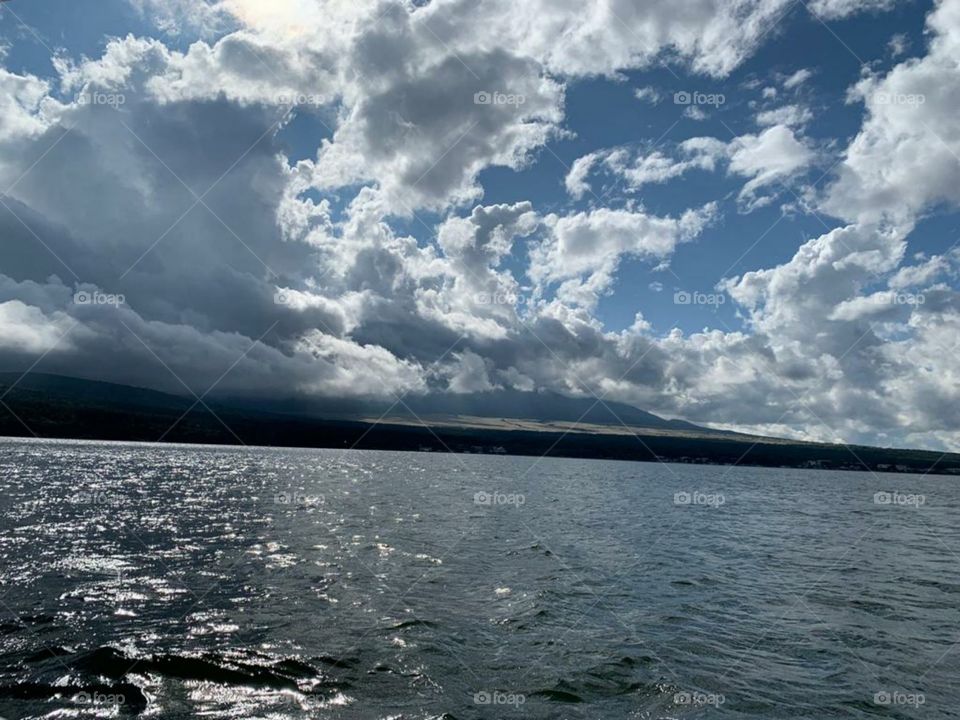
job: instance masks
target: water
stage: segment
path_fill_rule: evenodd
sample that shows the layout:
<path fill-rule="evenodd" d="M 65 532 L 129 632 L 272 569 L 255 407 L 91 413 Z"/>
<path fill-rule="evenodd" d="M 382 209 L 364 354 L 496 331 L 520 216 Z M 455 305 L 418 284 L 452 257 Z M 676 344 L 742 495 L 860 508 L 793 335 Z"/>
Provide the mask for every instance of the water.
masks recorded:
<path fill-rule="evenodd" d="M 0 714 L 9 719 L 94 717 L 217 718 L 782 718 L 957 718 L 960 680 L 960 489 L 951 478 L 478 456 L 20 441 L 0 441 Z M 901 492 L 890 504 L 877 504 L 875 492 Z"/>

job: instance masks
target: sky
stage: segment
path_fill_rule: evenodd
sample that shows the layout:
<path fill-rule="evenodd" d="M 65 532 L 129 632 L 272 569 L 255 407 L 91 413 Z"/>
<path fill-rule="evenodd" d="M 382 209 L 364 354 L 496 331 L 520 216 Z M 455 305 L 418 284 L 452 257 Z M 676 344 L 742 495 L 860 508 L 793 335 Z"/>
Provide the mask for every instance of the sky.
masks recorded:
<path fill-rule="evenodd" d="M 511 389 L 626 402 L 653 413 L 715 427 L 810 440 L 960 450 L 960 114 L 960 0 L 524 0 L 45 0 L 9 0 L 0 14 L 0 369 L 49 372 L 199 395 L 379 399 Z"/>

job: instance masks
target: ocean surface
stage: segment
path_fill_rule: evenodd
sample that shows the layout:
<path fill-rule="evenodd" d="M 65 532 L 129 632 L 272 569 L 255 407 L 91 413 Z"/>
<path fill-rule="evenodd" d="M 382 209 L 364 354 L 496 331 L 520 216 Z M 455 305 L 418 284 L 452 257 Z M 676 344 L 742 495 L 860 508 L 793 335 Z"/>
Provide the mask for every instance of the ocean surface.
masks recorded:
<path fill-rule="evenodd" d="M 960 528 L 960 480 L 955 478 L 486 456 L 0 440 L 0 715 L 7 719 L 88 717 L 421 719 L 432 718 L 960 718 Z"/>

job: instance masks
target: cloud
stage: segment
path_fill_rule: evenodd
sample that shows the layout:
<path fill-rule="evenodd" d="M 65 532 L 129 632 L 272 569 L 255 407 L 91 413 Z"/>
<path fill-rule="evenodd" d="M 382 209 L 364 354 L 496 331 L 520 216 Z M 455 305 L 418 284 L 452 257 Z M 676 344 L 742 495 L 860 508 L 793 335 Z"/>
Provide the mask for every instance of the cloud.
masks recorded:
<path fill-rule="evenodd" d="M 785 125 L 779 124 L 768 128 L 757 135 L 748 134 L 738 137 L 728 146 L 730 172 L 749 179 L 740 192 L 739 199 L 749 209 L 769 203 L 773 196 L 761 193 L 772 185 L 780 185 L 809 166 L 816 159 L 813 150 L 797 136 L 793 130 Z"/>
<path fill-rule="evenodd" d="M 783 83 L 784 89 L 794 89 L 804 84 L 813 76 L 813 72 L 807 68 L 801 68 L 786 78 Z"/>
<path fill-rule="evenodd" d="M 559 2 L 536 0 L 519 5 L 505 0 L 490 0 L 479 3 L 468 0 L 450 0 L 430 3 L 418 10 L 440 41 L 449 46 L 469 49 L 494 45 L 513 48 L 517 54 L 537 59 L 550 73 L 567 76 L 612 74 L 619 70 L 648 67 L 665 51 L 672 51 L 688 61 L 695 72 L 717 76 L 726 75 L 744 60 L 790 5 L 786 0 L 690 0 L 680 3 L 657 0 L 640 4 L 626 0 L 614 0 L 603 4 Z"/>
<path fill-rule="evenodd" d="M 564 183 L 573 200 L 590 200 L 587 208 L 542 207 L 530 202 L 484 200 L 484 170 L 525 169 L 551 139 L 573 137 L 564 114 L 567 88 L 574 80 L 669 62 L 681 70 L 723 77 L 744 60 L 790 6 L 789 2 L 703 0 L 591 3 L 440 0 L 422 3 L 225 1 L 163 4 L 165 31 L 200 37 L 190 44 L 129 36 L 109 41 L 99 59 L 57 58 L 55 79 L 1 71 L 0 187 L 11 187 L 0 206 L 0 362 L 24 368 L 44 351 L 43 370 L 182 391 L 181 377 L 198 393 L 213 385 L 230 394 L 393 397 L 393 393 L 480 392 L 499 387 L 547 389 L 583 396 L 593 391 L 672 417 L 818 439 L 960 446 L 956 349 L 960 336 L 955 253 L 918 257 L 909 253 L 909 235 L 924 214 L 941 204 L 956 206 L 959 4 L 942 1 L 930 18 L 929 54 L 859 80 L 850 98 L 863 103 L 865 119 L 819 204 L 842 224 L 804 242 L 788 260 L 725 279 L 720 285 L 744 327 L 658 334 L 640 311 L 622 331 L 607 330 L 595 312 L 628 258 L 665 269 L 683 244 L 696 242 L 719 216 L 712 202 L 671 214 L 640 204 L 642 190 L 701 172 L 720 172 L 742 184 L 737 199 L 745 212 L 771 203 L 817 162 L 822 149 L 804 133 L 811 112 L 803 105 L 768 106 L 756 115 L 757 129 L 734 138 L 694 137 L 679 142 L 595 149 L 575 161 Z M 293 161 L 283 143 L 283 129 L 300 114 L 315 120 L 314 153 Z M 77 303 L 77 291 L 124 296 L 122 304 Z M 820 1 L 815 8 L 831 19 L 853 12 L 851 4 Z M 776 80 L 787 91 L 809 82 L 808 70 Z"/>
<path fill-rule="evenodd" d="M 818 15 L 830 20 L 845 18 L 857 13 L 886 11 L 893 8 L 897 0 L 813 0 L 809 5 L 810 10 Z"/>
<path fill-rule="evenodd" d="M 573 198 L 577 200 L 581 199 L 586 193 L 591 191 L 591 187 L 588 181 L 588 177 L 596 163 L 604 157 L 602 153 L 590 153 L 576 159 L 572 165 L 565 179 L 565 187 L 569 195 Z"/>
<path fill-rule="evenodd" d="M 960 151 L 960 120 L 954 110 L 960 98 L 960 75 L 956 72 L 960 59 L 960 4 L 952 0 L 944 0 L 928 18 L 928 27 L 933 36 L 928 54 L 924 58 L 902 62 L 884 76 L 867 76 L 855 86 L 852 98 L 865 104 L 867 116 L 862 128 L 847 150 L 842 163 L 823 203 L 825 210 L 839 217 L 869 221 L 886 218 L 894 222 L 909 223 L 927 208 L 938 203 L 946 203 L 955 207 L 960 200 L 960 166 L 956 159 Z"/>
<path fill-rule="evenodd" d="M 813 119 L 813 115 L 809 108 L 797 105 L 787 105 L 781 107 L 760 112 L 756 118 L 758 125 L 766 127 L 770 126 L 781 125 L 791 128 L 804 126 Z"/>
<path fill-rule="evenodd" d="M 204 36 L 209 36 L 229 28 L 229 20 L 224 4 L 210 0 L 129 0 L 134 8 L 145 18 L 149 18 L 158 29 L 169 35 L 178 36 L 194 32 Z"/>
<path fill-rule="evenodd" d="M 693 240 L 712 220 L 716 211 L 714 204 L 688 211 L 678 218 L 652 216 L 642 211 L 603 208 L 564 216 L 550 215 L 543 220 L 549 231 L 546 240 L 534 250 L 530 273 L 532 278 L 541 285 L 566 281 L 557 294 L 575 304 L 591 306 L 609 286 L 621 258 L 631 256 L 659 261 L 669 257 L 679 243 Z"/>
<path fill-rule="evenodd" d="M 476 175 L 487 166 L 498 165 L 516 169 L 525 165 L 531 152 L 552 136 L 560 119 L 561 89 L 555 82 L 541 77 L 537 66 L 499 51 L 490 54 L 446 58 L 437 64 L 411 67 L 406 75 L 391 78 L 391 85 L 360 100 L 318 154 L 314 182 L 321 190 L 377 180 L 386 205 L 393 212 L 406 215 L 418 208 L 440 209 L 450 203 L 461 204 L 480 198 L 482 190 L 476 183 Z"/>
<path fill-rule="evenodd" d="M 634 192 L 649 184 L 661 184 L 696 170 L 713 172 L 724 162 L 729 174 L 747 179 L 738 197 L 746 211 L 769 204 L 777 193 L 766 192 L 773 186 L 782 186 L 806 169 L 816 160 L 816 154 L 807 141 L 787 123 L 803 123 L 806 113 L 799 108 L 791 106 L 758 116 L 759 123 L 771 125 L 759 133 L 740 135 L 728 143 L 709 137 L 695 137 L 678 144 L 673 154 L 658 149 L 647 153 L 624 147 L 591 153 L 575 160 L 565 180 L 566 189 L 573 199 L 579 199 L 591 191 L 590 176 L 602 169 L 611 175 L 629 191 Z"/>
<path fill-rule="evenodd" d="M 590 153 L 575 160 L 566 176 L 565 185 L 568 192 L 573 199 L 579 199 L 592 190 L 589 180 L 591 175 L 603 169 L 628 191 L 634 192 L 649 184 L 660 184 L 679 177 L 693 170 L 714 171 L 718 163 L 726 155 L 726 146 L 715 138 L 691 138 L 676 147 L 678 157 L 672 157 L 663 151 L 655 150 L 647 153 L 624 147 Z"/>
<path fill-rule="evenodd" d="M 888 47 L 891 57 L 895 58 L 906 53 L 910 46 L 910 42 L 909 37 L 905 34 L 894 34 L 888 43 Z"/>
<path fill-rule="evenodd" d="M 655 88 L 651 86 L 646 86 L 635 89 L 634 94 L 635 98 L 643 102 L 646 102 L 652 105 L 658 104 L 662 98 L 661 93 Z"/>
<path fill-rule="evenodd" d="M 32 75 L 16 75 L 0 67 L 0 144 L 41 132 L 45 124 L 41 105 L 50 90 L 49 83 Z"/>

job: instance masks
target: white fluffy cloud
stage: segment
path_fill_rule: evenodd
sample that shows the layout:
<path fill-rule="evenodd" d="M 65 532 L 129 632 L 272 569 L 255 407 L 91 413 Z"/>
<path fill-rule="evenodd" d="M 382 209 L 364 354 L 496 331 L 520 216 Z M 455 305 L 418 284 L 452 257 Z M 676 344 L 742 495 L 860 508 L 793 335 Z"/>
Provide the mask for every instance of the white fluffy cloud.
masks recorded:
<path fill-rule="evenodd" d="M 688 211 L 678 218 L 652 216 L 644 212 L 627 209 L 617 210 L 606 208 L 564 216 L 550 215 L 543 220 L 548 229 L 548 237 L 534 250 L 530 274 L 536 283 L 545 284 L 566 281 L 557 293 L 561 299 L 579 305 L 593 306 L 599 295 L 608 289 L 621 258 L 631 256 L 660 261 L 670 256 L 679 243 L 692 240 L 710 223 L 717 210 L 713 204 L 700 209 Z"/>
<path fill-rule="evenodd" d="M 45 124 L 42 115 L 41 103 L 50 91 L 49 83 L 31 75 L 17 75 L 0 67 L 0 142 L 4 142 L 24 136 L 28 136 L 41 131 Z"/>
<path fill-rule="evenodd" d="M 727 143 L 712 137 L 695 137 L 678 144 L 673 154 L 660 150 L 644 153 L 622 148 L 596 152 L 577 158 L 564 181 L 568 192 L 576 200 L 593 193 L 590 176 L 603 169 L 628 191 L 636 192 L 646 185 L 667 182 L 695 170 L 713 172 L 722 163 L 726 164 L 728 173 L 746 180 L 738 196 L 747 211 L 769 203 L 784 184 L 810 166 L 816 158 L 816 153 L 798 131 L 789 126 L 805 121 L 804 113 L 798 108 L 792 106 L 758 116 L 760 125 L 771 125 L 758 133 L 739 136 Z"/>
<path fill-rule="evenodd" d="M 871 221 L 884 217 L 897 222 L 908 222 L 934 204 L 944 202 L 956 206 L 960 199 L 960 120 L 956 111 L 960 97 L 960 2 L 944 0 L 929 17 L 928 26 L 933 35 L 929 53 L 919 60 L 902 62 L 886 75 L 866 77 L 856 86 L 851 99 L 865 103 L 867 118 L 862 128 L 847 150 L 836 181 L 832 186 L 824 204 L 826 209 L 838 217 Z"/>
<path fill-rule="evenodd" d="M 807 168 L 814 160 L 815 154 L 787 125 L 775 125 L 755 135 L 750 134 L 738 137 L 728 146 L 730 172 L 748 179 L 740 193 L 740 199 L 746 206 L 751 208 L 768 203 L 772 199 L 772 195 L 764 195 L 763 191 L 781 185 L 797 173 Z"/>
<path fill-rule="evenodd" d="M 856 13 L 874 11 L 872 12 L 890 10 L 898 0 L 814 0 L 808 5 L 811 11 L 827 19 L 837 19 L 847 17 Z"/>
<path fill-rule="evenodd" d="M 804 134 L 811 114 L 803 105 L 763 106 L 755 131 L 732 138 L 697 137 L 659 148 L 602 148 L 577 160 L 565 181 L 569 194 L 590 208 L 546 210 L 526 201 L 483 203 L 482 172 L 491 168 L 525 168 L 550 139 L 563 136 L 565 89 L 576 78 L 652 66 L 661 59 L 719 77 L 738 66 L 790 6 L 788 0 L 572 1 L 438 0 L 428 3 L 225 0 L 199 3 L 135 1 L 171 32 L 201 38 L 179 51 L 154 38 L 113 39 L 99 59 L 56 58 L 59 77 L 45 79 L 0 70 L 0 187 L 13 186 L 0 205 L 0 357 L 24 365 L 46 350 L 45 370 L 179 390 L 179 375 L 201 393 L 235 364 L 219 386 L 226 391 L 334 396 L 545 388 L 583 395 L 585 386 L 665 415 L 813 438 L 959 446 L 957 343 L 960 335 L 955 253 L 909 258 L 909 233 L 930 207 L 958 202 L 960 1 L 943 0 L 931 16 L 929 54 L 860 80 L 851 97 L 867 113 L 820 205 L 845 225 L 805 242 L 787 262 L 729 278 L 721 285 L 745 320 L 744 329 L 655 335 L 641 314 L 622 332 L 607 331 L 593 313 L 627 257 L 665 268 L 680 246 L 708 233 L 720 207 L 712 203 L 667 216 L 640 204 L 644 188 L 699 172 L 725 172 L 744 211 L 766 205 L 817 161 L 820 150 Z M 278 134 L 294 111 L 316 120 L 315 153 L 293 162 Z M 615 208 L 592 194 L 604 174 L 627 190 Z M 77 289 L 125 296 L 120 305 L 76 304 Z M 849 15 L 852 3 L 820 0 L 813 8 L 827 19 Z M 810 76 L 802 70 L 776 80 L 793 96 Z M 100 92 L 114 103 L 79 102 Z M 430 230 L 418 240 L 405 228 Z"/>

